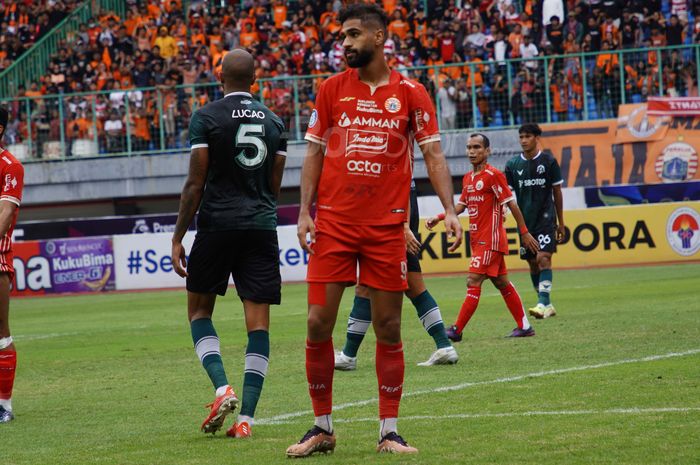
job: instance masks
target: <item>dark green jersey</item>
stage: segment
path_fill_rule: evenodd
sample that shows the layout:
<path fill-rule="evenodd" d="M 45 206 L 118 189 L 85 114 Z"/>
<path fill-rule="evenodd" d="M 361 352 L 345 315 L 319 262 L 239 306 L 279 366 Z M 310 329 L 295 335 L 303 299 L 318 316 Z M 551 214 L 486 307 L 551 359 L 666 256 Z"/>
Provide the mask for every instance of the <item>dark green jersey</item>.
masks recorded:
<path fill-rule="evenodd" d="M 533 159 L 527 160 L 523 154 L 518 155 L 507 162 L 504 172 L 509 186 L 516 196 L 518 205 L 524 216 L 528 229 L 534 232 L 552 229 L 557 221 L 553 195 L 553 186 L 562 184 L 563 180 L 558 162 L 551 154 L 540 151 Z"/>
<path fill-rule="evenodd" d="M 217 231 L 251 229 L 275 230 L 277 222 L 276 202 L 271 186 L 273 162 L 276 155 L 286 156 L 287 146 L 287 137 L 282 120 L 247 92 L 233 92 L 221 99 L 206 105 L 192 115 L 189 128 L 191 148 L 208 147 L 209 165 L 205 189 L 199 211 L 197 226 L 199 231 Z"/>

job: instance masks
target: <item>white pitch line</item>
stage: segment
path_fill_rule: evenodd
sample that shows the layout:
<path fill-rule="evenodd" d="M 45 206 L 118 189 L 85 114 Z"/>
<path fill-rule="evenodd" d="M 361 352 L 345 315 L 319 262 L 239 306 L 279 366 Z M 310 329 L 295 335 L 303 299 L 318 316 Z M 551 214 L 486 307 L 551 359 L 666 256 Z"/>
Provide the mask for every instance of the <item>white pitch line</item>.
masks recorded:
<path fill-rule="evenodd" d="M 633 359 L 626 359 L 610 362 L 605 362 L 597 364 L 535 372 L 517 376 L 500 378 L 485 381 L 469 382 L 459 384 L 403 393 L 403 397 L 409 397 L 440 392 L 446 392 L 462 390 L 470 387 L 506 383 L 531 378 L 537 378 L 552 375 L 576 372 L 622 365 L 626 364 L 648 362 L 684 356 L 693 355 L 700 353 L 700 349 L 693 349 L 682 352 L 673 352 L 665 354 L 655 355 Z M 304 410 L 285 414 L 277 415 L 267 419 L 256 420 L 256 424 L 272 423 L 292 418 L 314 414 L 309 410 Z M 377 397 L 365 400 L 340 404 L 332 408 L 335 411 L 341 410 L 349 408 L 362 406 L 377 402 Z"/>
<path fill-rule="evenodd" d="M 557 416 L 609 415 L 624 414 L 639 415 L 653 413 L 681 413 L 700 412 L 700 407 L 663 407 L 661 408 L 623 408 L 599 410 L 572 410 L 550 411 L 537 411 L 494 413 L 457 414 L 439 415 L 426 415 L 404 416 L 400 417 L 402 421 L 411 420 L 428 420 L 433 421 L 457 419 L 507 418 L 514 417 Z M 377 417 L 370 418 L 358 418 L 334 419 L 333 423 L 344 423 L 377 422 Z M 279 425 L 294 424 L 294 421 L 272 421 L 263 423 L 266 425 Z"/>
<path fill-rule="evenodd" d="M 52 333 L 33 335 L 21 335 L 13 336 L 13 339 L 20 341 L 39 340 L 44 339 L 57 338 L 62 337 L 79 335 L 81 333 L 75 332 L 69 332 L 65 333 Z"/>

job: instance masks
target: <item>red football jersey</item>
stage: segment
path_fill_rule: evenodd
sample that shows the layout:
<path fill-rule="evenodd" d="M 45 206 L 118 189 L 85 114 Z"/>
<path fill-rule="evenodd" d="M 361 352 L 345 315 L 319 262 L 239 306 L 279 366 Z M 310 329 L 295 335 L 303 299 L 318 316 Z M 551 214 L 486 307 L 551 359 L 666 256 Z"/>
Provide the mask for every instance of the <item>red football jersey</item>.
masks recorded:
<path fill-rule="evenodd" d="M 317 218 L 351 224 L 394 224 L 406 221 L 406 213 L 412 176 L 414 140 L 420 145 L 440 140 L 434 106 L 424 86 L 392 70 L 389 84 L 374 88 L 360 81 L 356 69 L 350 69 L 328 79 L 320 86 L 305 138 L 326 148 L 317 195 Z"/>
<path fill-rule="evenodd" d="M 472 249 L 476 246 L 485 247 L 489 250 L 494 250 L 506 254 L 508 253 L 508 246 L 505 229 L 503 222 L 503 205 L 515 198 L 509 188 L 504 174 L 490 165 L 486 165 L 485 169 L 476 174 L 474 172 L 468 173 L 463 177 L 463 189 L 458 203 L 465 205 L 468 211 L 470 226 L 470 244 Z"/>
<path fill-rule="evenodd" d="M 11 251 L 11 238 L 17 219 L 22 196 L 24 171 L 22 164 L 8 151 L 0 148 L 0 174 L 2 177 L 2 191 L 0 194 L 0 201 L 8 201 L 17 205 L 8 232 L 0 240 L 0 253 Z"/>

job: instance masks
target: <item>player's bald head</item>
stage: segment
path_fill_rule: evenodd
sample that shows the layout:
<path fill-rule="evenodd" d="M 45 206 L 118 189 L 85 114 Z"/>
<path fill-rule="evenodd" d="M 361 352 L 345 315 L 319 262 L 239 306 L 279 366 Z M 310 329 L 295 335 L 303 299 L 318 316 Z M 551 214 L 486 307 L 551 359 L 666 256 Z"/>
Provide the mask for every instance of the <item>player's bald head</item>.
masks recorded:
<path fill-rule="evenodd" d="M 235 49 L 225 55 L 222 65 L 222 72 L 223 82 L 228 85 L 236 87 L 246 87 L 252 85 L 255 79 L 255 64 L 254 59 L 250 53 L 242 49 Z"/>

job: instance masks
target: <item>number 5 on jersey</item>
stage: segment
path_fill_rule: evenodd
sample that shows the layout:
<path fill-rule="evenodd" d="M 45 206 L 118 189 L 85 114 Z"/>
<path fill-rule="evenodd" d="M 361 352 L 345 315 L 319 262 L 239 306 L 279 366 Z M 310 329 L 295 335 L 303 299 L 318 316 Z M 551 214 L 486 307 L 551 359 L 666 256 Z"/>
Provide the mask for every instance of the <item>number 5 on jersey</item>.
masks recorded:
<path fill-rule="evenodd" d="M 235 156 L 235 160 L 238 165 L 244 169 L 253 170 L 259 167 L 265 160 L 268 152 L 267 147 L 261 138 L 265 136 L 265 127 L 261 124 L 241 124 L 236 135 L 236 147 L 244 149 L 249 148 L 255 149 L 255 154 L 251 157 L 247 157 L 243 149 Z"/>

